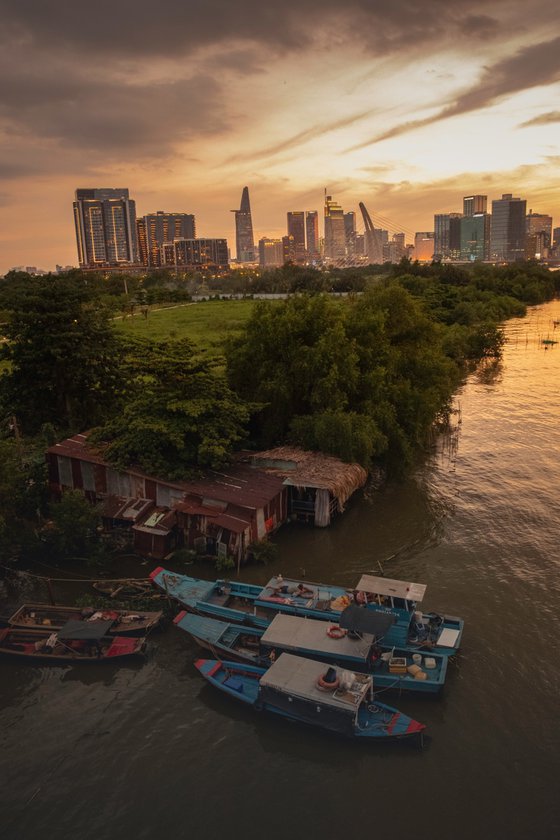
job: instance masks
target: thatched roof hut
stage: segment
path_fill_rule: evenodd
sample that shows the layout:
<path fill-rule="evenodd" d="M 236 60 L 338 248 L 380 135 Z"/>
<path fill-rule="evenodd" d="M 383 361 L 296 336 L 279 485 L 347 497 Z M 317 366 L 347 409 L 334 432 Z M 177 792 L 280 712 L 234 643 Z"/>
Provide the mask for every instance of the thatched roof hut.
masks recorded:
<path fill-rule="evenodd" d="M 367 471 L 357 463 L 346 463 L 335 457 L 321 453 L 303 450 L 296 447 L 283 446 L 252 454 L 251 459 L 253 466 L 282 477 L 285 485 L 290 486 L 297 492 L 292 492 L 292 514 L 297 518 L 313 519 L 315 525 L 322 526 L 329 525 L 332 512 L 343 512 L 345 504 L 353 493 L 364 485 L 367 479 Z"/>

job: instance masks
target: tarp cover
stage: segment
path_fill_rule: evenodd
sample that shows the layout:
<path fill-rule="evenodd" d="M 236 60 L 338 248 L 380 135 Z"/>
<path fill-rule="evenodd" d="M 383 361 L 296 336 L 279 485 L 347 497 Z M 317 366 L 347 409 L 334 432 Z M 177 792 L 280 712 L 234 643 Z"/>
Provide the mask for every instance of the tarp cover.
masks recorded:
<path fill-rule="evenodd" d="M 395 597 L 419 603 L 423 600 L 427 586 L 422 584 L 378 577 L 366 574 L 362 576 L 356 587 L 357 590 L 377 595 Z"/>
<path fill-rule="evenodd" d="M 384 635 L 389 628 L 395 621 L 395 616 L 391 614 L 355 605 L 349 605 L 340 615 L 339 623 L 341 628 L 349 630 L 362 632 L 371 634 L 378 638 Z"/>
<path fill-rule="evenodd" d="M 105 621 L 88 621 L 70 620 L 56 633 L 60 639 L 68 639 L 96 641 L 107 635 L 114 622 L 113 620 Z"/>

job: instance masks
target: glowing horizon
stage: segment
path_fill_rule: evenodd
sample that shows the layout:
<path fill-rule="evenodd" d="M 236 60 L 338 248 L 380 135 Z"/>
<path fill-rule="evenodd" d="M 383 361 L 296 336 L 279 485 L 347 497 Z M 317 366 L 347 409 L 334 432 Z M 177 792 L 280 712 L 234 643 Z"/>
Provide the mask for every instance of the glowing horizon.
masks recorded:
<path fill-rule="evenodd" d="M 48 268 L 77 262 L 72 209 L 75 188 L 127 186 L 141 216 L 158 210 L 195 213 L 198 236 L 225 237 L 235 252 L 233 208 L 239 205 L 242 186 L 249 185 L 255 239 L 284 235 L 288 210 L 322 210 L 324 187 L 348 212 L 364 202 L 373 216 L 389 219 L 410 238 L 415 231 L 433 230 L 433 214 L 462 210 L 462 196 L 481 192 L 491 201 L 508 192 L 527 200 L 527 210 L 552 215 L 556 227 L 560 222 L 560 153 L 557 140 L 560 112 L 554 108 L 560 88 L 560 39 L 550 34 L 560 12 L 550 0 L 539 0 L 530 7 L 517 0 L 502 0 L 490 7 L 477 0 L 464 13 L 439 0 L 428 5 L 408 0 L 394 0 L 390 9 L 375 0 L 348 0 L 343 14 L 336 0 L 308 0 L 304 8 L 293 0 L 262 5 L 256 0 L 218 1 L 210 7 L 165 0 L 155 22 L 145 0 L 98 1 L 96 17 L 87 31 L 72 0 L 45 0 L 38 9 L 30 0 L 0 0 L 3 88 L 0 94 L 0 215 L 0 274 L 17 264 Z M 111 31 L 103 31 L 104 8 L 111 9 Z"/>

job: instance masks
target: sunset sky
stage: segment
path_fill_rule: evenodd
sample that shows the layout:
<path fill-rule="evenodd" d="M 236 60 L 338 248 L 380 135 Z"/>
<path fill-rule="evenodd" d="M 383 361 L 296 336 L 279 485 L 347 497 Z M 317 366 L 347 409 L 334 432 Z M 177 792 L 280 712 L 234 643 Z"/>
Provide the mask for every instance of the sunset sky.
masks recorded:
<path fill-rule="evenodd" d="M 555 227 L 560 225 L 560 6 L 556 0 L 502 0 L 462 3 L 439 0 L 163 0 L 0 0 L 0 273 L 15 265 L 77 264 L 72 214 L 73 192 L 78 187 L 128 187 L 140 214 L 158 210 L 194 212 L 199 236 L 225 236 L 234 247 L 233 208 L 238 208 L 243 185 L 249 185 L 256 238 L 285 234 L 286 210 L 321 210 L 324 187 L 348 210 L 356 210 L 363 200 L 375 220 L 388 219 L 392 230 L 432 230 L 434 212 L 461 211 L 463 194 L 486 193 L 490 201 L 508 191 L 527 199 L 528 209 L 553 215 Z"/>

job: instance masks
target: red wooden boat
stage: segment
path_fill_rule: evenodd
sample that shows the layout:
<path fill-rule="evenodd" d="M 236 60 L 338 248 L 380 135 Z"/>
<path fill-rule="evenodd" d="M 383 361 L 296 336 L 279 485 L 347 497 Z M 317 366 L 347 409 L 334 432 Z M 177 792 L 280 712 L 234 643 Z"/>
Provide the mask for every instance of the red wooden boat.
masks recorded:
<path fill-rule="evenodd" d="M 0 655 L 26 659 L 35 663 L 50 664 L 62 664 L 80 662 L 91 663 L 143 656 L 146 642 L 144 638 L 112 636 L 107 635 L 111 622 L 87 622 L 70 620 L 58 631 L 17 629 L 7 628 L 0 631 Z"/>

